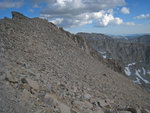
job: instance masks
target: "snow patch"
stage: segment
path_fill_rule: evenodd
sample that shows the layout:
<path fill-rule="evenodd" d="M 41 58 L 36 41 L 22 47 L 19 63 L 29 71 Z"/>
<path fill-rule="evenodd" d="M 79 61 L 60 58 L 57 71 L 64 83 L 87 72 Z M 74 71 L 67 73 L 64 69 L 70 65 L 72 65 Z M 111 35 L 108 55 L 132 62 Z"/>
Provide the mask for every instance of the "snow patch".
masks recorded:
<path fill-rule="evenodd" d="M 142 71 L 139 69 L 135 71 L 137 72 L 135 73 L 139 78 L 145 82 L 145 83 L 150 84 L 150 82 L 149 81 L 144 79 L 144 77 L 143 79 L 139 73 Z"/>
<path fill-rule="evenodd" d="M 125 70 L 124 70 L 126 74 L 126 75 L 130 76 L 131 74 L 129 67 L 125 67 Z"/>
<path fill-rule="evenodd" d="M 101 55 L 102 53 L 103 58 L 106 59 L 108 57 L 104 54 L 106 54 L 106 52 L 98 51 Z"/>
<path fill-rule="evenodd" d="M 127 65 L 130 66 L 137 64 L 134 62 L 130 64 Z"/>
<path fill-rule="evenodd" d="M 142 67 L 143 71 L 144 76 L 146 73 L 145 69 Z"/>
<path fill-rule="evenodd" d="M 124 69 L 126 75 L 129 76 L 131 75 L 131 72 L 129 67 L 136 64 L 135 62 L 129 64 L 125 67 L 125 71 Z"/>
<path fill-rule="evenodd" d="M 148 70 L 147 73 L 148 74 L 150 75 L 150 70 Z"/>
<path fill-rule="evenodd" d="M 106 52 L 98 51 L 100 54 L 106 54 Z"/>
<path fill-rule="evenodd" d="M 134 83 L 141 84 L 140 80 L 137 76 L 135 81 L 133 80 Z"/>
<path fill-rule="evenodd" d="M 103 58 L 106 59 L 108 57 L 105 55 L 103 55 Z"/>
<path fill-rule="evenodd" d="M 140 74 L 141 70 L 140 69 L 137 70 Z"/>

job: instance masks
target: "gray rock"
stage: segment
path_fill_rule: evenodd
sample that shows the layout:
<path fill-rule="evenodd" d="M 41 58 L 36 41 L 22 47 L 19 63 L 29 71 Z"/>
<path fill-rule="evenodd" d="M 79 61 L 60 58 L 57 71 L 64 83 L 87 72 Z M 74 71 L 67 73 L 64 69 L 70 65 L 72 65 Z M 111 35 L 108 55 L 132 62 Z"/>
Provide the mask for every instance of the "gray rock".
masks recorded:
<path fill-rule="evenodd" d="M 38 90 L 39 88 L 38 82 L 30 79 L 26 79 L 27 82 L 31 88 Z"/>
<path fill-rule="evenodd" d="M 28 90 L 24 89 L 22 93 L 22 100 L 28 100 L 30 98 L 31 94 Z"/>
<path fill-rule="evenodd" d="M 99 106 L 103 108 L 107 107 L 105 108 L 111 108 L 111 107 L 107 102 L 106 100 L 100 99 L 98 102 Z"/>
<path fill-rule="evenodd" d="M 84 96 L 84 98 L 89 100 L 91 97 L 91 95 L 87 93 L 85 93 Z"/>
<path fill-rule="evenodd" d="M 69 107 L 66 105 L 62 103 L 59 103 L 59 106 L 61 113 L 71 113 L 71 112 L 70 109 L 71 111 L 70 107 Z"/>
<path fill-rule="evenodd" d="M 48 93 L 47 92 L 44 98 L 44 102 L 49 105 L 52 106 L 56 106 L 58 104 L 58 100 L 57 100 L 56 96 Z"/>

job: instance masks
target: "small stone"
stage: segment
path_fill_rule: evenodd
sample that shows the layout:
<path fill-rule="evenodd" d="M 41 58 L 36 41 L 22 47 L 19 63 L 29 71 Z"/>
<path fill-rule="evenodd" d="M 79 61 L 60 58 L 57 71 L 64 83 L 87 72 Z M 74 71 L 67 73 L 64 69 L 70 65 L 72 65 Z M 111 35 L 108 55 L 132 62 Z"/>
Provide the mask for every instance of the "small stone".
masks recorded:
<path fill-rule="evenodd" d="M 37 81 L 34 81 L 30 79 L 26 79 L 26 80 L 30 87 L 32 87 L 34 89 L 38 90 L 39 89 L 39 85 L 38 85 Z"/>
<path fill-rule="evenodd" d="M 100 99 L 98 102 L 98 105 L 103 108 L 106 107 L 106 108 L 110 108 L 110 105 L 104 100 Z"/>
<path fill-rule="evenodd" d="M 72 113 L 70 111 L 70 107 L 69 107 L 66 105 L 62 103 L 59 103 L 59 106 L 61 113 Z"/>
<path fill-rule="evenodd" d="M 44 102 L 50 105 L 55 106 L 58 102 L 57 98 L 53 95 L 48 93 L 47 92 L 44 98 Z"/>
<path fill-rule="evenodd" d="M 100 108 L 98 108 L 95 113 L 104 113 L 104 111 Z"/>
<path fill-rule="evenodd" d="M 72 85 L 71 89 L 73 92 L 77 92 L 77 87 L 73 86 Z"/>
<path fill-rule="evenodd" d="M 88 109 L 90 109 L 94 106 L 92 104 L 87 101 L 82 102 L 84 101 L 74 101 L 74 106 L 81 110 Z"/>
<path fill-rule="evenodd" d="M 134 108 L 127 108 L 127 111 L 130 111 L 132 113 L 137 113 L 137 110 Z"/>
<path fill-rule="evenodd" d="M 50 92 L 52 88 L 51 89 L 51 84 L 48 83 L 45 87 L 46 87 L 46 90 Z"/>
<path fill-rule="evenodd" d="M 5 80 L 10 82 L 13 83 L 18 83 L 18 82 L 14 77 L 9 74 L 5 77 Z"/>
<path fill-rule="evenodd" d="M 31 94 L 28 90 L 24 89 L 22 95 L 23 100 L 28 100 L 29 99 Z"/>
<path fill-rule="evenodd" d="M 24 78 L 22 78 L 21 81 L 23 83 L 27 83 L 27 80 Z"/>
<path fill-rule="evenodd" d="M 89 99 L 88 100 L 91 98 L 91 95 L 87 93 L 84 94 L 85 99 Z"/>

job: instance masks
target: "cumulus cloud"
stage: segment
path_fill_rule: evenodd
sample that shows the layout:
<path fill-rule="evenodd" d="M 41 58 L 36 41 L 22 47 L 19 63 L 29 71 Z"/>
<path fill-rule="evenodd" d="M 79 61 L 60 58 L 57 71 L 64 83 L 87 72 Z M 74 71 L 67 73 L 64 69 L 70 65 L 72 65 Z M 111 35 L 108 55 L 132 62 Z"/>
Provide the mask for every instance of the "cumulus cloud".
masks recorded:
<path fill-rule="evenodd" d="M 140 15 L 134 18 L 139 19 L 150 19 L 150 14 L 142 14 Z"/>
<path fill-rule="evenodd" d="M 22 6 L 23 4 L 23 0 L 2 0 L 0 3 L 0 9 L 14 8 L 18 8 Z"/>
<path fill-rule="evenodd" d="M 75 27 L 87 24 L 93 24 L 98 27 L 105 27 L 109 25 L 118 25 L 122 24 L 127 25 L 134 25 L 134 23 L 132 22 L 123 22 L 123 20 L 122 19 L 118 17 L 114 17 L 113 10 L 114 7 L 125 5 L 125 0 L 30 0 L 30 2 L 34 5 L 32 6 L 40 7 L 40 3 L 45 3 L 46 7 L 42 8 L 40 14 L 41 14 L 41 18 L 45 18 L 57 25 L 61 27 L 67 27 L 65 28 L 71 27 Z M 129 14 L 130 12 L 129 8 L 124 7 L 123 6 L 122 11 L 124 14 Z"/>
<path fill-rule="evenodd" d="M 58 15 L 67 17 L 76 15 L 80 15 L 81 13 L 96 12 L 100 11 L 101 10 L 115 8 L 113 7 L 119 6 L 125 4 L 125 1 L 123 0 L 52 0 L 51 2 L 47 1 L 47 5 L 48 4 L 46 8 L 41 11 L 42 14 L 49 14 L 53 16 L 54 17 L 58 16 Z"/>
<path fill-rule="evenodd" d="M 40 13 L 42 18 L 45 18 L 52 22 L 56 24 L 56 22 L 58 26 L 67 27 L 71 27 L 80 26 L 86 24 L 90 24 L 94 22 L 99 20 L 99 23 L 103 24 L 103 26 L 105 26 L 109 25 L 109 23 L 119 24 L 123 21 L 119 18 L 112 17 L 114 18 L 112 19 L 114 20 L 108 19 L 107 21 L 107 18 L 111 18 L 112 15 L 113 16 L 113 11 L 112 9 L 118 6 L 124 5 L 125 4 L 125 0 L 44 0 L 44 2 L 48 5 L 43 9 L 42 9 Z M 43 2 L 42 0 L 31 0 L 33 4 L 37 4 Z M 61 17 L 61 22 L 60 20 Z M 58 21 L 59 19 L 59 23 Z M 100 21 L 101 19 L 101 23 Z M 111 15 L 110 14 L 111 12 Z"/>
<path fill-rule="evenodd" d="M 129 8 L 125 7 L 122 7 L 121 12 L 124 14 L 130 14 L 130 12 Z"/>
<path fill-rule="evenodd" d="M 54 20 L 49 21 L 57 25 L 62 23 L 64 19 L 62 18 L 57 18 Z"/>
<path fill-rule="evenodd" d="M 123 23 L 123 20 L 117 17 L 116 18 L 111 14 L 104 14 L 103 17 L 98 20 L 95 24 L 96 27 L 105 27 L 109 25 L 110 24 L 114 24 L 119 25 Z"/>

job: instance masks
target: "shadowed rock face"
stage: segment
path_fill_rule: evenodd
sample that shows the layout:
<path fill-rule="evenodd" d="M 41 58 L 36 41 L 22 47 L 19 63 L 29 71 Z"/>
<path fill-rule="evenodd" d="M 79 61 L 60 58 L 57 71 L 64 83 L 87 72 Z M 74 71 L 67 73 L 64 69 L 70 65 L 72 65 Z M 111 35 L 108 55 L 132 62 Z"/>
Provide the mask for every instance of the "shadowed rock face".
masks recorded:
<path fill-rule="evenodd" d="M 115 68 L 111 68 L 114 69 L 118 69 L 117 71 L 122 73 L 126 74 L 130 78 L 136 83 L 142 85 L 148 91 L 150 91 L 150 51 L 150 47 L 146 41 L 146 37 L 149 37 L 147 36 L 143 36 L 133 39 L 124 41 L 122 40 L 115 39 L 105 35 L 101 34 L 96 34 L 80 33 L 77 35 L 84 37 L 88 46 L 94 50 L 95 50 L 99 57 L 103 57 L 102 61 L 107 61 L 108 66 L 112 64 L 110 61 L 113 61 L 118 63 L 119 66 L 118 66 Z M 147 42 L 149 42 L 149 38 L 147 38 Z M 119 69 L 119 67 L 120 65 L 120 72 Z M 114 67 L 114 66 L 115 65 L 111 66 Z"/>
<path fill-rule="evenodd" d="M 51 23 L 46 20 L 41 19 L 37 18 L 30 18 L 26 17 L 19 13 L 13 11 L 13 19 L 7 18 L 0 20 L 0 112 L 3 113 L 77 113 L 75 112 L 82 113 L 108 113 L 125 112 L 133 110 L 136 111 L 146 111 L 147 113 L 150 108 L 150 96 L 147 92 L 137 85 L 133 83 L 130 79 L 112 70 L 105 65 L 101 62 L 95 58 L 90 55 L 97 56 L 97 53 L 91 50 L 85 40 L 85 38 L 75 35 L 69 33 Z M 112 65 L 118 65 L 118 63 L 112 62 Z"/>
<path fill-rule="evenodd" d="M 129 40 L 130 42 L 135 43 L 139 43 L 143 45 L 150 46 L 150 35 L 144 35 L 142 36 L 136 37 Z"/>

